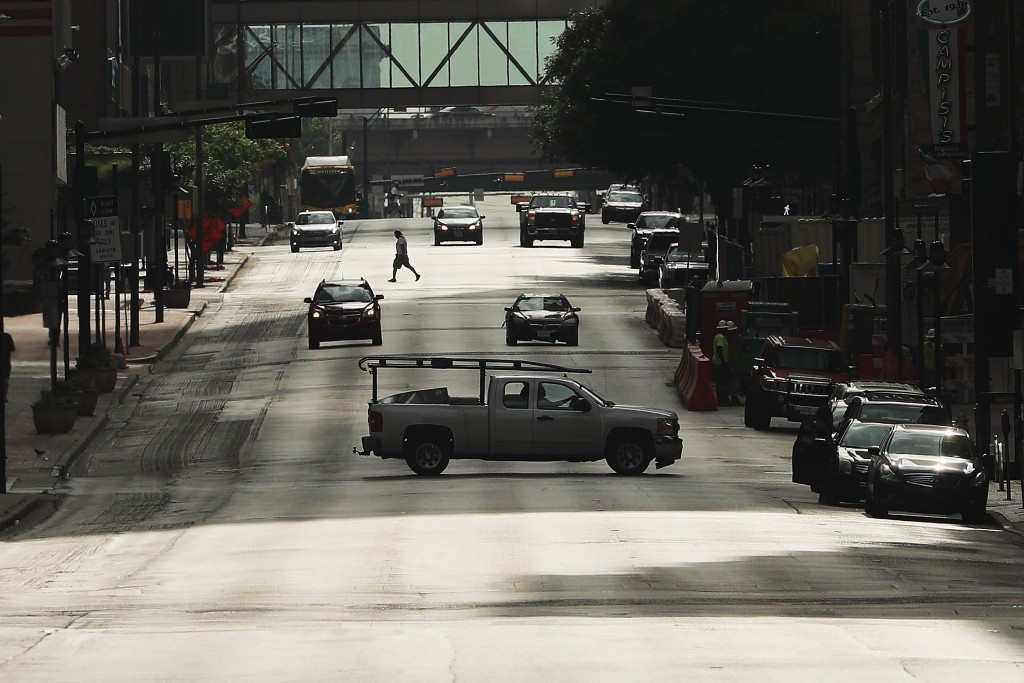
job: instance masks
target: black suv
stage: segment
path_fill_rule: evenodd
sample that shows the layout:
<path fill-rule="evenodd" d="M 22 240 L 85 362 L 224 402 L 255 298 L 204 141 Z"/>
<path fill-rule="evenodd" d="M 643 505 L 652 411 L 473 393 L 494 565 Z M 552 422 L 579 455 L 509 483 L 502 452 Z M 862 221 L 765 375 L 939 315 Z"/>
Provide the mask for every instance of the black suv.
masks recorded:
<path fill-rule="evenodd" d="M 630 250 L 630 268 L 640 268 L 640 255 L 647 240 L 654 230 L 669 228 L 678 229 L 679 222 L 683 219 L 679 212 L 659 211 L 647 211 L 640 214 L 634 223 L 630 223 L 626 226 L 632 230 Z"/>
<path fill-rule="evenodd" d="M 575 249 L 584 247 L 585 229 L 585 214 L 589 208 L 588 204 L 576 201 L 574 196 L 567 194 L 538 194 L 531 197 L 529 204 L 517 204 L 517 210 L 522 213 L 520 224 L 520 246 L 525 247 L 532 247 L 535 240 L 568 240 Z"/>
<path fill-rule="evenodd" d="M 826 405 L 819 409 L 817 417 L 827 421 L 831 421 L 833 430 L 838 429 L 850 400 L 855 396 L 862 395 L 876 400 L 886 396 L 901 395 L 923 396 L 924 392 L 919 388 L 910 384 L 891 381 L 871 380 L 852 380 L 839 383 L 834 386 Z"/>
<path fill-rule="evenodd" d="M 876 392 L 873 396 L 859 395 L 851 398 L 842 418 L 841 424 L 854 420 L 869 422 L 896 424 L 912 423 L 951 426 L 951 421 L 948 412 L 940 400 L 934 396 L 909 394 Z"/>
<path fill-rule="evenodd" d="M 760 430 L 769 429 L 772 417 L 786 417 L 789 421 L 799 422 L 815 415 L 817 410 L 825 404 L 834 384 L 846 381 L 848 368 L 840 348 L 831 341 L 798 337 L 773 335 L 766 339 L 760 356 L 755 358 L 744 413 L 745 425 Z"/>
<path fill-rule="evenodd" d="M 345 340 L 369 340 L 375 345 L 382 345 L 381 310 L 380 302 L 384 297 L 380 294 L 375 294 L 366 280 L 351 280 L 321 281 L 312 297 L 307 297 L 303 300 L 308 306 L 307 320 L 308 324 L 308 345 L 310 349 L 318 349 L 321 342 Z"/>

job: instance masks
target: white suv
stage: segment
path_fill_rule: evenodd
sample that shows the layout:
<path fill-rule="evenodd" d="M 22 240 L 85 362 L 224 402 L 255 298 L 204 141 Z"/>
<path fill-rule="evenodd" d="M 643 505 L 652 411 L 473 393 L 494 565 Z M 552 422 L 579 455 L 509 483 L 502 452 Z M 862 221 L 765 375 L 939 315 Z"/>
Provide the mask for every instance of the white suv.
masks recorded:
<path fill-rule="evenodd" d="M 321 247 L 330 246 L 336 251 L 342 249 L 342 220 L 337 220 L 332 211 L 303 211 L 296 216 L 296 220 L 289 224 L 290 230 L 290 243 L 292 253 L 299 252 L 300 247 Z"/>

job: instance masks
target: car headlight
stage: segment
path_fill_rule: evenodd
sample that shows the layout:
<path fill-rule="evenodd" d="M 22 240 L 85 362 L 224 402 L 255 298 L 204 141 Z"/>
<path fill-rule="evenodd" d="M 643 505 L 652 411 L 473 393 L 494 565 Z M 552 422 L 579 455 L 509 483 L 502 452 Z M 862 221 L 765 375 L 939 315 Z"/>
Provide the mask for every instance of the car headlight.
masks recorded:
<path fill-rule="evenodd" d="M 295 236 L 301 236 L 302 232 L 302 230 L 301 229 L 296 227 L 292 229 L 292 235 Z"/>
<path fill-rule="evenodd" d="M 528 222 L 535 222 L 536 218 L 534 214 L 528 214 L 527 219 Z"/>
<path fill-rule="evenodd" d="M 838 464 L 840 472 L 847 475 L 852 473 L 854 460 L 853 456 L 843 450 L 839 450 L 838 454 Z"/>
<path fill-rule="evenodd" d="M 579 222 L 580 218 L 580 217 L 578 214 L 574 214 L 572 217 L 572 221 L 575 222 Z"/>
<path fill-rule="evenodd" d="M 879 467 L 879 473 L 882 480 L 889 482 L 896 482 L 898 479 L 895 469 L 887 463 L 882 463 Z"/>
<path fill-rule="evenodd" d="M 448 225 L 442 223 L 438 223 L 437 227 L 441 230 L 443 231 L 447 231 L 448 229 Z"/>
<path fill-rule="evenodd" d="M 335 233 L 339 232 L 340 228 L 336 225 L 334 227 L 330 228 L 331 233 Z"/>
<path fill-rule="evenodd" d="M 790 390 L 791 384 L 789 380 L 769 376 L 762 379 L 762 388 L 771 391 L 775 391 L 786 392 Z"/>
<path fill-rule="evenodd" d="M 987 478 L 983 468 L 978 468 L 976 472 L 973 463 L 970 463 L 966 468 L 965 472 L 970 478 L 969 482 L 971 487 L 978 487 L 987 485 Z"/>
<path fill-rule="evenodd" d="M 579 322 L 579 318 L 574 316 L 569 318 L 563 319 L 562 324 L 569 326 L 577 326 Z"/>
<path fill-rule="evenodd" d="M 322 312 L 319 310 L 313 310 L 310 314 L 311 318 L 316 319 L 318 319 L 322 317 Z"/>
<path fill-rule="evenodd" d="M 470 230 L 475 230 L 481 227 L 481 223 L 477 222 L 472 224 L 467 228 Z"/>
<path fill-rule="evenodd" d="M 372 307 L 363 310 L 363 317 L 371 319 L 376 318 L 377 314 L 376 310 Z"/>
<path fill-rule="evenodd" d="M 673 436 L 677 435 L 679 428 L 679 424 L 677 420 L 669 418 L 658 418 L 656 425 L 656 434 L 664 436 Z"/>

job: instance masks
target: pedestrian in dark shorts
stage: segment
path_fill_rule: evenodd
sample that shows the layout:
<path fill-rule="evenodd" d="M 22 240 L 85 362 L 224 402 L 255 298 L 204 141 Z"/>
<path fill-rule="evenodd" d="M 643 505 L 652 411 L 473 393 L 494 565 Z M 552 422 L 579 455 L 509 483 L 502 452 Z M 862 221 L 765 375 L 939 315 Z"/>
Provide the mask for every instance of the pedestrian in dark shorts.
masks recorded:
<path fill-rule="evenodd" d="M 396 254 L 393 263 L 393 274 L 389 282 L 396 282 L 397 271 L 404 266 L 413 272 L 417 281 L 420 279 L 420 275 L 411 265 L 409 261 L 407 242 L 401 230 L 395 230 L 394 234 L 396 238 Z"/>

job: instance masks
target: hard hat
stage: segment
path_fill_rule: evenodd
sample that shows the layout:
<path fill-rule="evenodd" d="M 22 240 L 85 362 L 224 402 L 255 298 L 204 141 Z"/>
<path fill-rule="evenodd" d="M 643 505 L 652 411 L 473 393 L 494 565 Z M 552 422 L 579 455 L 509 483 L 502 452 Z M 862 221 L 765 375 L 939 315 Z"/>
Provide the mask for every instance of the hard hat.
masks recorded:
<path fill-rule="evenodd" d="M 727 328 L 730 332 L 731 331 L 738 329 L 738 327 L 733 321 L 729 320 L 728 322 L 727 320 Z"/>
<path fill-rule="evenodd" d="M 721 319 L 718 323 L 716 329 L 721 330 L 728 329 L 728 325 L 726 321 L 727 320 Z"/>
<path fill-rule="evenodd" d="M 933 339 L 936 337 L 936 333 L 934 328 L 930 328 L 927 332 L 925 336 L 926 339 Z"/>

